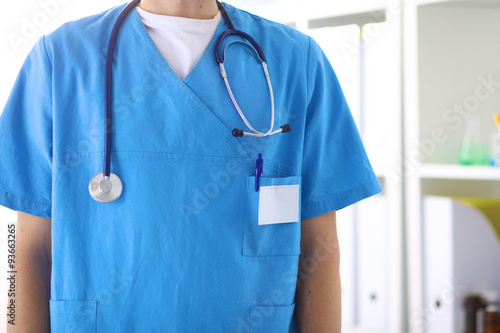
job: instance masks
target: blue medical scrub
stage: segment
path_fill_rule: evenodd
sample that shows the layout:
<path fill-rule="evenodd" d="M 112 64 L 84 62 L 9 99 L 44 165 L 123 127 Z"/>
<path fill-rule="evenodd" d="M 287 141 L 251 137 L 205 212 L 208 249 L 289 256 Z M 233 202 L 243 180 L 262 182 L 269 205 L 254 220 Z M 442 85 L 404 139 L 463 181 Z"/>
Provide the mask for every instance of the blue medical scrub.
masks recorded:
<path fill-rule="evenodd" d="M 260 186 L 300 185 L 300 220 L 337 210 L 381 191 L 371 167 L 337 79 L 325 55 L 312 39 L 286 26 L 274 23 L 225 5 L 236 26 L 254 37 L 266 53 L 276 100 L 276 126 L 291 123 L 292 132 L 264 138 L 232 137 L 233 128 L 246 128 L 231 103 L 214 56 L 215 39 L 228 27 L 223 19 L 201 60 L 185 80 L 180 80 L 162 57 L 135 10 L 126 19 L 120 32 L 114 57 L 113 98 L 114 116 L 111 170 L 120 176 L 124 184 L 123 194 L 116 202 L 105 204 L 94 201 L 88 193 L 89 179 L 102 170 L 104 138 L 104 79 L 106 50 L 111 29 L 123 6 L 68 24 L 40 39 L 26 60 L 0 120 L 0 205 L 52 220 L 51 332 L 295 332 L 294 302 L 300 246 L 300 222 L 258 225 L 259 192 L 255 192 L 255 160 L 261 152 L 265 163 Z M 270 116 L 270 102 L 262 67 L 251 50 L 236 43 L 229 46 L 226 53 L 226 67 L 231 85 L 245 114 L 257 130 L 268 131 Z"/>

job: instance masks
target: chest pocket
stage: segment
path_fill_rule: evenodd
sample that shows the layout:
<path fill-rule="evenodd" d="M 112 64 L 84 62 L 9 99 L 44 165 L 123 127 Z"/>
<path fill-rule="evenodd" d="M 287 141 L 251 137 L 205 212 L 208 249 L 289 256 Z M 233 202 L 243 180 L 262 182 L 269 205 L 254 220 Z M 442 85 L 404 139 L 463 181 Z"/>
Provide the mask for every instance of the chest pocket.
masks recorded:
<path fill-rule="evenodd" d="M 255 177 L 250 175 L 247 179 L 246 198 L 246 204 L 244 218 L 242 254 L 246 256 L 288 256 L 300 254 L 300 213 L 301 191 L 301 176 L 281 178 L 259 178 L 260 187 L 259 192 L 255 191 Z"/>

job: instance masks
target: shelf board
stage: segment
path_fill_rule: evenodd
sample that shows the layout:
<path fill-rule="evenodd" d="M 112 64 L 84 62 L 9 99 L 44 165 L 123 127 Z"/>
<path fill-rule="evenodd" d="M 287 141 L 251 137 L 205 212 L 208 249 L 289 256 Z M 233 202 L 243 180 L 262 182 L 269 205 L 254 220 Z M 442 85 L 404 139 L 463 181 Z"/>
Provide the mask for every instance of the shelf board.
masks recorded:
<path fill-rule="evenodd" d="M 415 0 L 416 5 L 429 5 L 433 4 L 452 3 L 467 3 L 476 5 L 489 4 L 500 4 L 500 0 L 448 0 Z"/>
<path fill-rule="evenodd" d="M 311 0 L 306 4 L 301 0 L 282 0 L 276 1 L 274 0 L 253 2 L 249 0 L 234 2 L 237 7 L 278 22 L 285 22 L 289 23 L 301 20 L 309 20 L 329 18 L 333 18 L 353 14 L 368 13 L 386 9 L 390 0 L 363 0 L 346 2 L 339 6 L 338 4 L 326 2 L 323 0 Z M 357 23 L 353 21 L 351 24 Z"/>
<path fill-rule="evenodd" d="M 453 0 L 417 0 L 415 1 L 417 5 L 422 5 L 435 4 L 449 2 Z"/>
<path fill-rule="evenodd" d="M 382 332 L 370 330 L 354 327 L 350 327 L 348 328 L 344 328 L 342 329 L 342 333 L 382 333 Z"/>
<path fill-rule="evenodd" d="M 445 165 L 436 165 L 428 164 L 421 166 L 418 170 L 418 176 L 420 180 L 421 188 L 421 195 L 434 195 L 452 197 L 489 198 L 500 198 L 500 184 L 497 182 L 500 181 L 500 168 L 475 166 Z"/>
<path fill-rule="evenodd" d="M 469 180 L 479 180 L 500 181 L 500 168 L 485 166 L 470 166 L 454 165 L 432 164 L 425 164 L 420 167 L 418 173 L 420 178 L 431 179 L 446 179 Z"/>

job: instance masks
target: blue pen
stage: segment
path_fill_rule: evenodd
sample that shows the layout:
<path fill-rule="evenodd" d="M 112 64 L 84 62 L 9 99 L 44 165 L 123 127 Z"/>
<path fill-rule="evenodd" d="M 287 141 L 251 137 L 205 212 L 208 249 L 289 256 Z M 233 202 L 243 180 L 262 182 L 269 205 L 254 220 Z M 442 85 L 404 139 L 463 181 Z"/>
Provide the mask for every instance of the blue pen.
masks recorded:
<path fill-rule="evenodd" d="M 255 191 L 258 192 L 259 190 L 259 178 L 262 177 L 263 171 L 263 162 L 262 155 L 260 152 L 256 161 L 255 181 Z"/>

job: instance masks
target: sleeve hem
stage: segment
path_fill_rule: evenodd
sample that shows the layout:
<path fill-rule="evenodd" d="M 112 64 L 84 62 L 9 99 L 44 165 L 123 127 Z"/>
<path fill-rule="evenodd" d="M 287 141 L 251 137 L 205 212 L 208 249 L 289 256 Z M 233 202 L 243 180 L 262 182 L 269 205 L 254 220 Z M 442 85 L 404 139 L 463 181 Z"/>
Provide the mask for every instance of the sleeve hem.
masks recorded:
<path fill-rule="evenodd" d="M 301 218 L 302 220 L 318 216 L 344 208 L 357 202 L 382 192 L 380 185 L 377 179 L 375 177 L 374 179 L 362 185 L 341 194 L 324 198 L 323 200 L 317 201 L 309 201 L 302 205 L 301 210 Z"/>
<path fill-rule="evenodd" d="M 19 211 L 32 215 L 50 219 L 51 217 L 51 206 L 49 202 L 43 201 L 37 201 L 24 197 L 11 194 L 11 193 L 0 191 L 0 205 L 12 210 Z"/>

